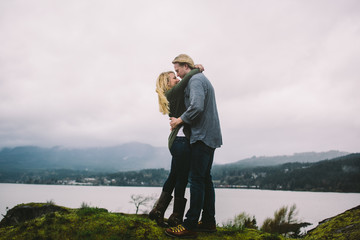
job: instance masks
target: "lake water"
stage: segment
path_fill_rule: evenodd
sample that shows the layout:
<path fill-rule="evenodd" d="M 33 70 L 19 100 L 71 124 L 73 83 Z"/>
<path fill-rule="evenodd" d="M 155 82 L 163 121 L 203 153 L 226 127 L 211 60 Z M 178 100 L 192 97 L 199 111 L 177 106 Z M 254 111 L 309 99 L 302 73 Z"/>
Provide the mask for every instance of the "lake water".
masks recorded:
<path fill-rule="evenodd" d="M 259 227 L 267 217 L 273 217 L 274 212 L 283 206 L 290 206 L 296 203 L 298 211 L 297 219 L 312 223 L 307 229 L 311 229 L 317 225 L 319 221 L 336 215 L 356 206 L 360 205 L 360 193 L 338 193 L 304 192 L 236 189 L 215 189 L 216 195 L 216 218 L 219 225 L 233 219 L 237 215 L 243 212 L 255 217 Z M 83 202 L 92 207 L 105 208 L 112 212 L 135 213 L 135 206 L 131 201 L 131 194 L 157 197 L 161 191 L 161 187 L 125 187 L 91 186 L 47 185 L 13 184 L 0 184 L 0 214 L 6 214 L 6 208 L 11 208 L 20 203 L 39 202 L 44 202 L 53 201 L 55 204 L 72 208 L 80 208 Z M 148 212 L 155 201 L 155 199 L 149 206 L 140 208 L 139 213 Z M 164 216 L 167 217 L 172 213 L 172 207 L 170 207 Z M 189 200 L 189 189 L 186 189 L 186 196 Z"/>

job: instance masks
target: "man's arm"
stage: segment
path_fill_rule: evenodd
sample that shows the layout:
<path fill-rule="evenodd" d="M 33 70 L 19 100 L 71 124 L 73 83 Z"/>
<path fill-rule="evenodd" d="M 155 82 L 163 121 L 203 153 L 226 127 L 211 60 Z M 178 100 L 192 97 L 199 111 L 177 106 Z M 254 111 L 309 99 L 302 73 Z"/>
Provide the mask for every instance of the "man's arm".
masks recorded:
<path fill-rule="evenodd" d="M 190 82 L 188 87 L 190 91 L 189 96 L 189 102 L 190 102 L 189 106 L 185 112 L 180 117 L 182 121 L 191 125 L 191 124 L 204 110 L 204 106 L 205 100 L 206 90 L 203 85 L 201 80 L 195 77 L 194 77 L 192 81 Z"/>
<path fill-rule="evenodd" d="M 171 117 L 170 122 L 171 130 L 175 129 L 178 125 L 184 123 L 184 122 L 191 125 L 192 121 L 200 114 L 204 111 L 205 93 L 206 91 L 201 81 L 195 77 L 191 81 L 188 86 L 190 90 L 189 99 L 190 103 L 188 108 L 187 109 L 179 118 L 175 118 Z"/>

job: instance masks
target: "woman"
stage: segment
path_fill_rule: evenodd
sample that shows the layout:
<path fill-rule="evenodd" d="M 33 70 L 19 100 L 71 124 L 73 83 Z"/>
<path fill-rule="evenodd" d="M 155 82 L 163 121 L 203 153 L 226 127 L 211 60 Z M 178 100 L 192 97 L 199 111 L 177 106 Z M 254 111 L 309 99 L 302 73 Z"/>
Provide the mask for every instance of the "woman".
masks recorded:
<path fill-rule="evenodd" d="M 185 207 L 187 200 L 184 196 L 188 180 L 188 176 L 190 165 L 190 145 L 189 141 L 190 133 L 190 128 L 186 125 L 182 125 L 172 130 L 169 136 L 168 145 L 172 158 L 171 167 L 169 175 L 163 186 L 162 192 L 154 207 L 149 214 L 150 219 L 155 220 L 159 226 L 167 227 L 164 221 L 164 214 L 168 206 L 172 199 L 172 193 L 174 190 L 174 203 L 173 212 L 167 221 L 170 226 L 176 226 L 182 223 Z M 170 115 L 168 117 L 180 117 L 182 113 L 186 110 L 184 102 L 184 90 L 192 76 L 204 70 L 202 65 L 195 65 L 190 63 L 189 66 L 192 70 L 180 81 L 176 78 L 175 73 L 171 71 L 161 73 L 158 78 L 156 84 L 156 91 L 158 95 L 159 105 L 161 113 Z"/>

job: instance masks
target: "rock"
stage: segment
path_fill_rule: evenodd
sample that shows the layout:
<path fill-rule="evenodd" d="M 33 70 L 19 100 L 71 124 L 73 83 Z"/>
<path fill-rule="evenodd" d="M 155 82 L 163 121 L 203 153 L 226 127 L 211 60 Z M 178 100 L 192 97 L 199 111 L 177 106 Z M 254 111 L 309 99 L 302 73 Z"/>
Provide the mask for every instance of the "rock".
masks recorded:
<path fill-rule="evenodd" d="M 15 226 L 29 220 L 37 218 L 50 213 L 59 212 L 69 212 L 66 208 L 54 205 L 54 204 L 32 203 L 30 204 L 20 204 L 9 210 L 0 223 L 0 227 L 13 226 Z"/>
<path fill-rule="evenodd" d="M 306 234 L 305 239 L 326 239 L 330 240 L 334 239 L 339 240 L 360 240 L 360 205 L 344 212 L 336 216 L 321 221 L 317 227 L 311 230 Z"/>

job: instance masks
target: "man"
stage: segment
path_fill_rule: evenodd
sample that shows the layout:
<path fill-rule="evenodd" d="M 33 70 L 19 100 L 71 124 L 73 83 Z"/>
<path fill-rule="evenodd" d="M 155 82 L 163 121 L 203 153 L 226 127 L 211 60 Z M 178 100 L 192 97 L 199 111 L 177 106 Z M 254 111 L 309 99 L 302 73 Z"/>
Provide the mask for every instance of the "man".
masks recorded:
<path fill-rule="evenodd" d="M 185 91 L 185 101 L 186 111 L 178 118 L 171 118 L 170 126 L 173 128 L 184 122 L 190 125 L 191 129 L 190 144 L 191 142 L 191 164 L 189 176 L 190 188 L 190 208 L 186 214 L 186 218 L 182 224 L 176 227 L 166 229 L 165 233 L 170 236 L 189 238 L 190 237 L 196 237 L 198 231 L 216 232 L 215 209 L 215 193 L 211 175 L 211 170 L 215 149 L 222 145 L 222 138 L 219 119 L 216 105 L 214 89 L 210 82 L 203 73 L 198 73 L 191 78 Z M 180 78 L 184 77 L 186 73 L 190 72 L 193 65 L 193 61 L 188 55 L 180 54 L 173 61 L 175 71 Z M 201 222 L 198 221 L 201 214 Z"/>

